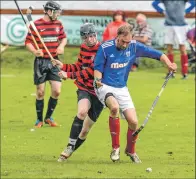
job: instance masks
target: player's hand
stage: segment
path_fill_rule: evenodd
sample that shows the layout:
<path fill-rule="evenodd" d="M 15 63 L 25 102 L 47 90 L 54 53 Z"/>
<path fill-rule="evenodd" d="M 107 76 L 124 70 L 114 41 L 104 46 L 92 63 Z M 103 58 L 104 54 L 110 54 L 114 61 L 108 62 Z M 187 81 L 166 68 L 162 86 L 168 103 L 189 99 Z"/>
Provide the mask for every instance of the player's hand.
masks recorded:
<path fill-rule="evenodd" d="M 61 61 L 55 59 L 51 61 L 53 62 L 51 63 L 55 66 L 59 66 L 57 67 L 61 69 L 63 68 L 63 63 Z"/>
<path fill-rule="evenodd" d="M 64 53 L 64 48 L 65 47 L 59 46 L 56 51 L 56 54 L 59 55 L 65 54 Z"/>
<path fill-rule="evenodd" d="M 169 63 L 171 64 L 167 65 L 169 70 L 175 73 L 177 69 L 177 64 L 175 63 Z"/>
<path fill-rule="evenodd" d="M 43 57 L 44 55 L 42 50 L 40 49 L 36 50 L 35 49 L 34 55 L 37 57 Z"/>
<path fill-rule="evenodd" d="M 67 72 L 61 71 L 57 74 L 61 77 L 59 78 L 66 80 L 67 78 Z"/>

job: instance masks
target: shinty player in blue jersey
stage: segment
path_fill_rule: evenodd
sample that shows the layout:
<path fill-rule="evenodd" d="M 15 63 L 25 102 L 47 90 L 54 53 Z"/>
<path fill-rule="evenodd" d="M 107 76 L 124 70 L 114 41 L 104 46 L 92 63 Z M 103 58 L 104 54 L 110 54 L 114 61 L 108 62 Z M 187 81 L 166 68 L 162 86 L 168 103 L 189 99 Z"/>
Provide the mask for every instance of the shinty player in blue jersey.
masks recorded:
<path fill-rule="evenodd" d="M 125 154 L 135 163 L 141 163 L 141 161 L 136 153 L 135 147 L 137 136 L 133 137 L 132 135 L 136 130 L 138 126 L 138 122 L 136 114 L 136 111 L 127 87 L 126 86 L 129 73 L 131 67 L 137 57 L 147 57 L 159 60 L 165 63 L 170 70 L 175 72 L 178 66 L 174 63 L 171 63 L 166 55 L 159 51 L 146 46 L 132 39 L 133 27 L 128 24 L 122 26 L 118 29 L 117 36 L 114 40 L 107 41 L 100 46 L 96 55 L 94 63 L 94 86 L 96 90 L 96 93 L 99 99 L 104 105 L 108 107 L 110 111 L 109 124 L 110 132 L 112 140 L 112 151 L 110 155 L 111 160 L 115 162 L 120 159 L 120 140 L 119 142 L 120 131 L 119 112 L 120 110 L 128 123 L 127 140 L 127 145 L 125 149 Z"/>

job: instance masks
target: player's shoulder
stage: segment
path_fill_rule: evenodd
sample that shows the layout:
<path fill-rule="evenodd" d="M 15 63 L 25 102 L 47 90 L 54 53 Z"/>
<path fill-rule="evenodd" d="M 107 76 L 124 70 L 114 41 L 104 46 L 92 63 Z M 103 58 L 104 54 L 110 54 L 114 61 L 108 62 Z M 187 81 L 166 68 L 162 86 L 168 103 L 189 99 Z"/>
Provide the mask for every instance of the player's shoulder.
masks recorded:
<path fill-rule="evenodd" d="M 101 46 L 103 49 L 109 48 L 115 45 L 115 40 L 113 39 L 111 40 L 109 40 L 102 43 Z"/>
<path fill-rule="evenodd" d="M 44 22 L 43 18 L 40 18 L 34 21 L 35 24 L 39 24 Z"/>

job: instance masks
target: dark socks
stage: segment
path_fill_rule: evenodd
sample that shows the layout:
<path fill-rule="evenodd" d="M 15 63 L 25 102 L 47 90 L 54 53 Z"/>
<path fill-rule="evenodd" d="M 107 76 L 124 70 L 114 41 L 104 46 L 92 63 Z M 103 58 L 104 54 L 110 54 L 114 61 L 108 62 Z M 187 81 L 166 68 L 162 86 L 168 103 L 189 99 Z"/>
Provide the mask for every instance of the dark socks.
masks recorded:
<path fill-rule="evenodd" d="M 38 120 L 43 121 L 43 112 L 44 104 L 44 100 L 37 100 L 36 98 L 36 106 L 37 118 Z"/>
<path fill-rule="evenodd" d="M 73 150 L 77 150 L 83 143 L 86 139 L 82 139 L 78 138 L 75 145 L 75 149 Z"/>
<path fill-rule="evenodd" d="M 48 102 L 48 107 L 45 119 L 47 119 L 51 117 L 55 108 L 57 104 L 58 99 L 55 99 L 51 97 L 50 98 Z"/>
<path fill-rule="evenodd" d="M 67 146 L 71 146 L 74 147 L 81 131 L 83 126 L 83 123 L 84 121 L 80 119 L 76 116 L 72 124 L 71 130 L 70 133 L 69 142 Z"/>

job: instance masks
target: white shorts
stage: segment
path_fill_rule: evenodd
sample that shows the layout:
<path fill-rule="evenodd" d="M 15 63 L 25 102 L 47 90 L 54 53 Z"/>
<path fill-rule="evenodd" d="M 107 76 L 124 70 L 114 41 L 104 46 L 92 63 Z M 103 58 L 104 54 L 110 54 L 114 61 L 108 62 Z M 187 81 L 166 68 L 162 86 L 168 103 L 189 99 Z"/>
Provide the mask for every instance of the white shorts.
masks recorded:
<path fill-rule="evenodd" d="M 105 97 L 107 93 L 112 93 L 117 101 L 119 105 L 120 111 L 123 112 L 128 109 L 133 108 L 135 108 L 130 95 L 127 87 L 119 88 L 114 87 L 106 85 L 105 83 L 104 85 L 99 88 L 96 90 L 96 94 L 98 98 L 104 106 L 106 106 L 105 103 Z"/>
<path fill-rule="evenodd" d="M 165 26 L 166 29 L 165 34 L 165 44 L 170 44 L 174 45 L 177 44 L 181 45 L 185 45 L 186 41 L 186 34 L 188 30 L 188 26 Z"/>

